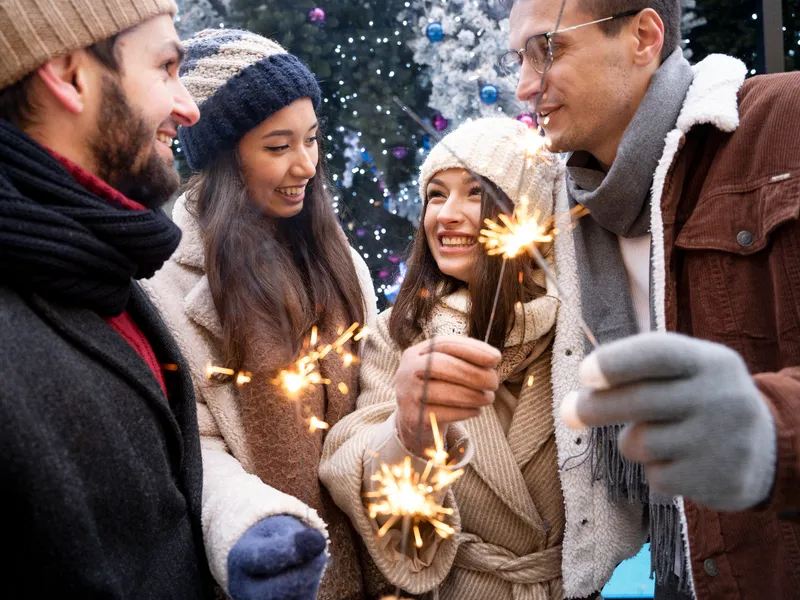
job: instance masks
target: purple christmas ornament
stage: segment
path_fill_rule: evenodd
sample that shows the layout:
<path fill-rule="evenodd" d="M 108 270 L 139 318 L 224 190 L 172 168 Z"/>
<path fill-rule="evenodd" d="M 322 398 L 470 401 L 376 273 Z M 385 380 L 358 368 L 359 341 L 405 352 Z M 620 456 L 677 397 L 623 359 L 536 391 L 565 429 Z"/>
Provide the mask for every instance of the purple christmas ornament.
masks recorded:
<path fill-rule="evenodd" d="M 435 129 L 440 132 L 445 130 L 449 125 L 448 120 L 439 113 L 436 113 L 433 118 L 433 124 Z"/>
<path fill-rule="evenodd" d="M 536 124 L 536 120 L 532 115 L 528 114 L 522 114 L 517 117 L 517 120 L 525 124 L 529 128 L 533 128 Z"/>
<path fill-rule="evenodd" d="M 309 11 L 308 18 L 309 22 L 320 25 L 325 23 L 326 19 L 325 11 L 321 8 L 317 7 Z"/>
<path fill-rule="evenodd" d="M 402 146 L 398 146 L 392 149 L 392 155 L 396 158 L 400 160 L 405 159 L 408 155 L 408 148 Z"/>

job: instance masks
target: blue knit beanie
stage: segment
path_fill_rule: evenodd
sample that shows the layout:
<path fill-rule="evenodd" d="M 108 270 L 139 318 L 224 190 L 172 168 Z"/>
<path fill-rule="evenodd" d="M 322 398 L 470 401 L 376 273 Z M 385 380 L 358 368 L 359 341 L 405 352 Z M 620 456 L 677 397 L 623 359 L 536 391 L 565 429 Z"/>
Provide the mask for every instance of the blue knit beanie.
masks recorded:
<path fill-rule="evenodd" d="M 320 88 L 314 76 L 302 62 L 273 41 L 248 31 L 229 29 L 206 29 L 185 43 L 187 54 L 180 71 L 181 80 L 200 109 L 200 120 L 194 127 L 179 127 L 179 138 L 189 166 L 194 170 L 202 170 L 218 152 L 230 149 L 248 132 L 272 115 L 296 100 L 306 97 L 310 98 L 316 111 L 321 99 Z"/>

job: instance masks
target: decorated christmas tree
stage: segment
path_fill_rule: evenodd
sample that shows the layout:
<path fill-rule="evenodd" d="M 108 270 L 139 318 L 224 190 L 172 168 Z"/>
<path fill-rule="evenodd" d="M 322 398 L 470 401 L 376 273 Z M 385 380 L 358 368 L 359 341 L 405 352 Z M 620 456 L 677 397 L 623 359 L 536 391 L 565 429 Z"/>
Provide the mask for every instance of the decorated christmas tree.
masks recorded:
<path fill-rule="evenodd" d="M 507 7 L 498 0 L 415 0 L 404 14 L 404 19 L 416 24 L 415 35 L 409 45 L 414 51 L 414 60 L 425 67 L 423 74 L 431 89 L 429 105 L 455 126 L 467 119 L 504 114 L 516 117 L 526 112 L 526 105 L 516 100 L 515 94 L 516 82 L 501 73 L 497 65 L 498 59 L 508 48 L 509 24 Z"/>

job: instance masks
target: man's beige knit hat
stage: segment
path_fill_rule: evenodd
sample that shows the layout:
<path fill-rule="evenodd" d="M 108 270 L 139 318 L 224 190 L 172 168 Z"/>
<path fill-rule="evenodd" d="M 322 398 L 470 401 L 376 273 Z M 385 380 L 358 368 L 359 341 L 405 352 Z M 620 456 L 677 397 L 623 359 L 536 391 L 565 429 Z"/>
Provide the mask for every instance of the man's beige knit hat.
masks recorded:
<path fill-rule="evenodd" d="M 175 15 L 177 9 L 174 0 L 0 0 L 0 90 L 15 83 L 51 59 L 94 44 L 161 14 Z"/>
<path fill-rule="evenodd" d="M 419 182 L 420 197 L 425 200 L 428 183 L 439 172 L 454 168 L 465 168 L 464 163 L 474 172 L 498 186 L 517 207 L 523 197 L 527 197 L 530 212 L 538 210 L 542 218 L 549 218 L 553 213 L 553 202 L 554 186 L 556 179 L 563 170 L 563 165 L 556 155 L 542 150 L 530 159 L 529 146 L 537 140 L 537 134 L 523 123 L 509 117 L 483 118 L 464 123 L 444 138 L 432 150 L 422 166 Z"/>

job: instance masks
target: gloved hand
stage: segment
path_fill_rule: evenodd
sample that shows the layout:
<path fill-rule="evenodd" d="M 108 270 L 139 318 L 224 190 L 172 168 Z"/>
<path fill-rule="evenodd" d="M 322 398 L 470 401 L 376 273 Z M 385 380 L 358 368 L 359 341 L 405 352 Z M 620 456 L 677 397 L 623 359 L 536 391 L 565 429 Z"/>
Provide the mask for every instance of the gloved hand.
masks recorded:
<path fill-rule="evenodd" d="M 326 543 L 325 537 L 318 530 L 308 527 L 292 516 L 277 515 L 266 518 L 252 526 L 240 539 L 229 552 L 228 563 L 229 592 L 233 600 L 311 600 L 315 599 L 327 558 L 325 553 Z"/>
<path fill-rule="evenodd" d="M 743 360 L 735 351 L 721 345 L 671 333 L 645 333 L 602 346 L 583 361 L 579 372 L 581 384 L 587 388 L 565 399 L 561 410 L 562 420 L 575 428 L 625 423 L 619 439 L 620 450 L 629 460 L 643 464 L 651 487 L 665 494 L 683 496 L 717 510 L 742 510 L 757 505 L 769 497 L 775 477 L 777 440 L 774 421 L 766 401 L 756 387 Z"/>

